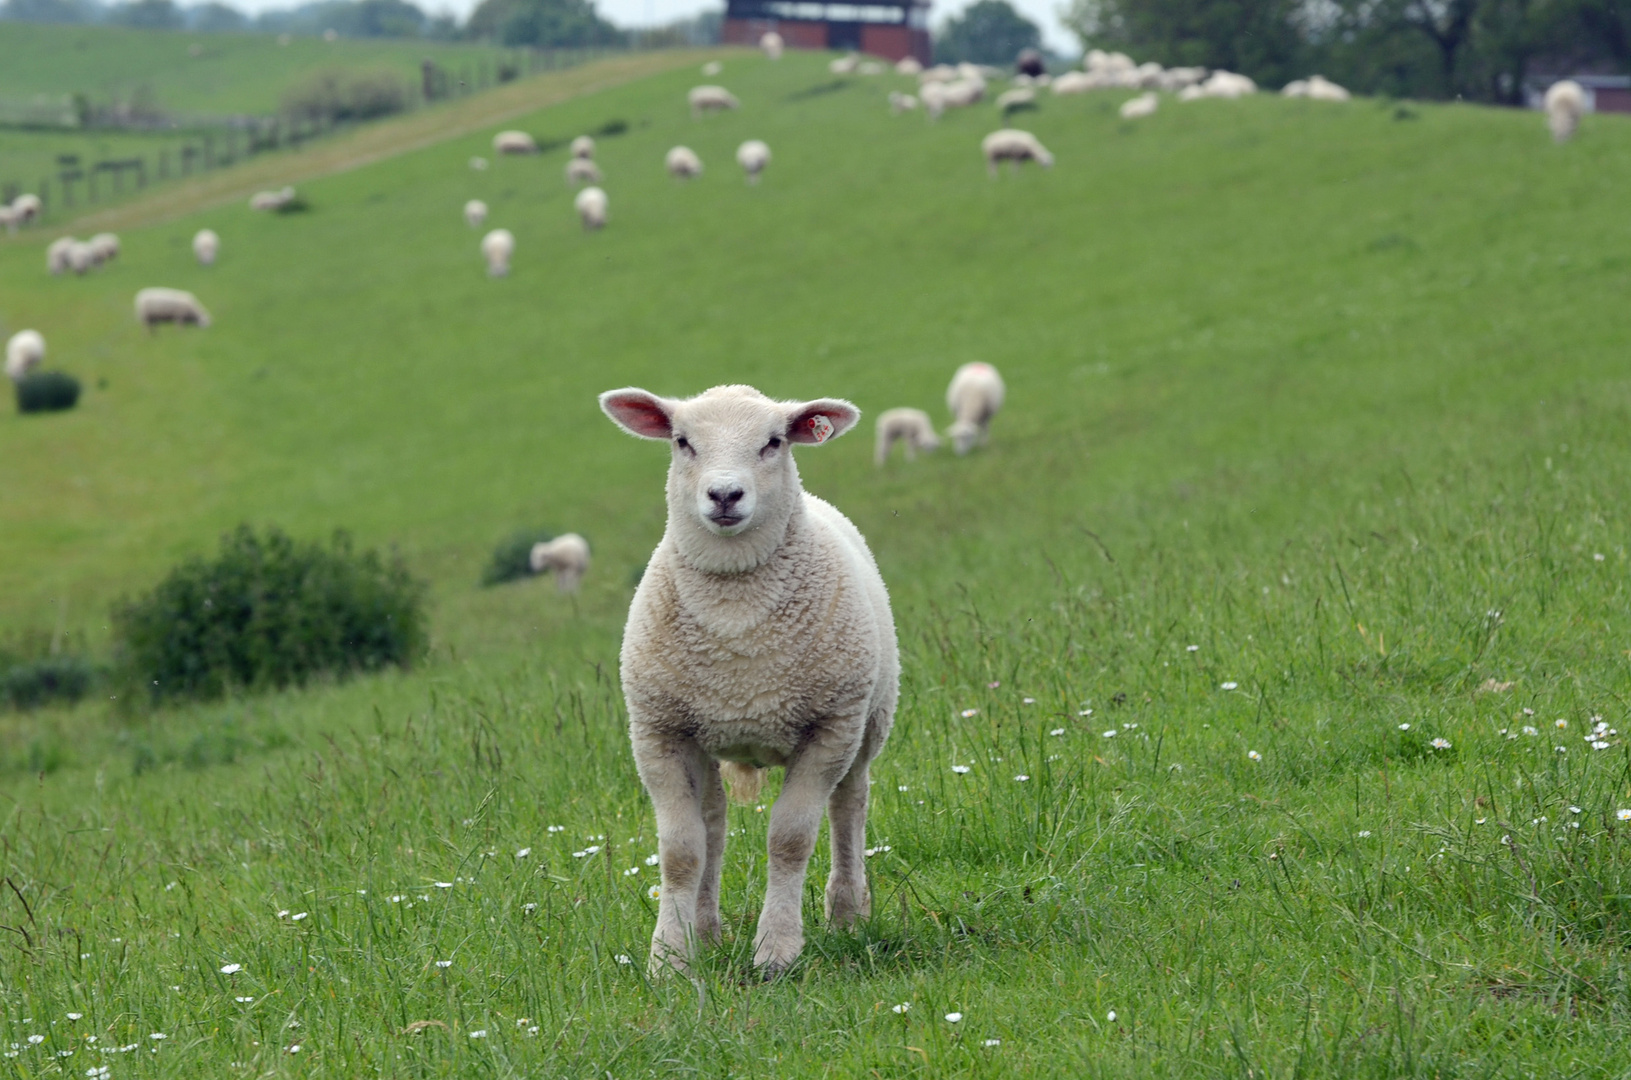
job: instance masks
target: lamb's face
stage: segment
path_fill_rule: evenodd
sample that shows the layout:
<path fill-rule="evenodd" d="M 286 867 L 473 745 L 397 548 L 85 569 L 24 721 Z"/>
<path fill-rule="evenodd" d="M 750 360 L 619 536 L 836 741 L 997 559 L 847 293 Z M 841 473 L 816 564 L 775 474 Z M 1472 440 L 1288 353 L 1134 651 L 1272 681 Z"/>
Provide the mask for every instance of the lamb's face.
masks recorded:
<path fill-rule="evenodd" d="M 974 446 L 978 442 L 980 433 L 978 426 L 971 422 L 957 421 L 950 427 L 948 434 L 952 440 L 955 452 L 959 456 L 966 455 Z"/>

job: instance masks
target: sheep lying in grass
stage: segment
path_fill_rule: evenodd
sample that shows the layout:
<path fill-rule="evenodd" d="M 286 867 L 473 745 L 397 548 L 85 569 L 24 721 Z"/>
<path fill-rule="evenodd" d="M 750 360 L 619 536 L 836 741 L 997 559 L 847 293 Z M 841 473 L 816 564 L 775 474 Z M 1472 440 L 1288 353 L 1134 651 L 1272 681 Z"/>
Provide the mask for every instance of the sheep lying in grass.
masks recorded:
<path fill-rule="evenodd" d="M 909 76 L 916 76 L 922 73 L 924 69 L 922 63 L 913 56 L 906 56 L 896 62 L 895 69 L 898 74 Z"/>
<path fill-rule="evenodd" d="M 1153 92 L 1147 92 L 1125 102 L 1119 107 L 1119 115 L 1124 119 L 1135 119 L 1153 115 L 1157 110 L 1159 103 L 1158 95 Z"/>
<path fill-rule="evenodd" d="M 25 329 L 13 335 L 7 342 L 5 357 L 5 376 L 14 382 L 18 382 L 32 370 L 44 362 L 46 351 L 44 337 L 38 332 L 31 329 Z"/>
<path fill-rule="evenodd" d="M 828 66 L 832 74 L 846 75 L 855 73 L 860 64 L 859 58 L 856 54 L 852 53 L 831 61 Z"/>
<path fill-rule="evenodd" d="M 291 186 L 287 186 L 279 190 L 258 192 L 249 199 L 249 206 L 252 210 L 270 212 L 280 211 L 292 204 L 296 197 L 295 189 Z"/>
<path fill-rule="evenodd" d="M 748 184 L 757 184 L 760 176 L 771 160 L 771 153 L 767 145 L 761 140 L 748 140 L 739 146 L 736 156 L 737 162 L 744 170 Z"/>
<path fill-rule="evenodd" d="M 1221 70 L 1214 72 L 1202 82 L 1186 87 L 1179 95 L 1180 101 L 1190 101 L 1208 97 L 1232 99 L 1256 93 L 1257 87 L 1254 81 L 1246 76 Z"/>
<path fill-rule="evenodd" d="M 141 289 L 136 295 L 134 305 L 137 320 L 151 332 L 161 323 L 207 327 L 211 324 L 210 316 L 192 293 L 181 290 L 161 287 Z"/>
<path fill-rule="evenodd" d="M 891 114 L 897 115 L 903 112 L 915 110 L 919 103 L 917 97 L 896 91 L 891 91 L 888 96 Z"/>
<path fill-rule="evenodd" d="M 108 233 L 100 233 L 90 238 L 87 242 L 98 265 L 103 265 L 118 257 L 121 250 L 120 241 L 116 234 Z"/>
<path fill-rule="evenodd" d="M 492 144 L 495 153 L 502 155 L 512 155 L 533 154 L 538 152 L 538 147 L 534 138 L 528 133 L 515 130 L 506 130 L 495 134 Z"/>
<path fill-rule="evenodd" d="M 548 541 L 537 543 L 531 549 L 529 556 L 529 566 L 533 574 L 540 574 L 551 570 L 555 571 L 557 590 L 562 593 L 576 594 L 589 566 L 590 552 L 587 542 L 578 534 L 568 533 Z"/>
<path fill-rule="evenodd" d="M 593 160 L 581 157 L 573 157 L 568 160 L 565 170 L 565 177 L 568 184 L 577 185 L 588 183 L 598 183 L 603 179 L 601 171 Z"/>
<path fill-rule="evenodd" d="M 799 403 L 774 401 L 748 386 L 724 386 L 687 400 L 665 399 L 635 388 L 602 394 L 601 407 L 625 432 L 671 444 L 667 487 L 668 522 L 631 604 L 620 663 L 635 762 L 655 809 L 662 884 L 649 968 L 687 970 L 695 945 L 720 938 L 719 887 L 727 830 L 724 772 L 738 800 L 755 799 L 768 767 L 785 766 L 783 788 L 768 817 L 768 887 L 754 941 L 754 962 L 768 978 L 788 968 L 802 950 L 802 886 L 825 808 L 831 825 L 831 869 L 825 892 L 828 922 L 841 927 L 871 913 L 864 861 L 869 766 L 889 735 L 898 695 L 900 664 L 887 591 L 864 538 L 838 510 L 803 490 L 790 449 L 828 441 L 850 429 L 861 415 L 850 403 L 829 398 Z"/>
<path fill-rule="evenodd" d="M 927 452 L 937 449 L 940 443 L 929 416 L 920 409 L 903 407 L 886 410 L 878 416 L 875 427 L 875 462 L 880 468 L 886 463 L 895 442 L 904 442 L 906 460 L 913 461 L 919 450 Z"/>
<path fill-rule="evenodd" d="M 1348 101 L 1351 97 L 1350 93 L 1344 88 L 1316 74 L 1305 80 L 1296 80 L 1286 85 L 1281 92 L 1283 96 L 1288 97 L 1328 101 Z"/>
<path fill-rule="evenodd" d="M 477 228 L 484 224 L 488 214 L 488 206 L 484 201 L 473 199 L 464 204 L 463 215 L 468 227 Z"/>
<path fill-rule="evenodd" d="M 1551 85 L 1547 90 L 1543 100 L 1548 126 L 1556 143 L 1567 142 L 1576 132 L 1581 117 L 1585 110 L 1585 95 L 1582 86 L 1574 80 L 1563 80 Z"/>
<path fill-rule="evenodd" d="M 608 199 L 606 193 L 598 187 L 589 187 L 580 192 L 574 201 L 574 205 L 585 231 L 595 231 L 604 227 L 607 221 L 608 207 Z"/>
<path fill-rule="evenodd" d="M 1005 91 L 996 98 L 995 103 L 996 108 L 1006 114 L 1011 111 L 1015 111 L 1024 107 L 1034 105 L 1036 97 L 1035 90 L 1030 87 L 1018 87 Z"/>
<path fill-rule="evenodd" d="M 988 439 L 990 421 L 1002 407 L 1005 395 L 1005 386 L 997 370 L 991 365 L 979 361 L 962 365 L 955 373 L 947 391 L 947 405 L 955 420 L 948 432 L 958 456 L 964 455 L 977 444 L 983 445 Z"/>
<path fill-rule="evenodd" d="M 696 153 L 684 146 L 674 146 L 665 157 L 665 168 L 669 175 L 677 179 L 693 179 L 701 175 L 703 168 L 702 162 Z"/>
<path fill-rule="evenodd" d="M 929 81 L 922 84 L 920 94 L 930 119 L 938 119 L 945 109 L 969 107 L 983 100 L 986 90 L 986 82 L 977 78 L 960 78 L 950 82 Z"/>
<path fill-rule="evenodd" d="M 1052 81 L 1051 86 L 1052 92 L 1056 95 L 1069 95 L 1082 93 L 1099 88 L 1099 83 L 1089 74 L 1084 72 L 1070 71 L 1062 74 Z"/>
<path fill-rule="evenodd" d="M 711 85 L 693 87 L 688 93 L 688 100 L 693 118 L 698 118 L 707 113 L 737 109 L 741 103 L 723 87 Z"/>
<path fill-rule="evenodd" d="M 592 137 L 584 134 L 573 139 L 570 145 L 570 154 L 573 158 L 592 159 L 595 151 L 595 143 Z"/>
<path fill-rule="evenodd" d="M 192 249 L 198 262 L 202 265 L 209 266 L 214 264 L 218 255 L 220 243 L 219 237 L 213 230 L 203 229 L 194 235 L 192 243 Z"/>
<path fill-rule="evenodd" d="M 489 277 L 503 277 L 508 275 L 515 244 L 513 235 L 508 229 L 495 229 L 485 235 L 480 244 L 480 250 L 487 265 Z"/>
<path fill-rule="evenodd" d="M 996 178 L 1002 161 L 1013 161 L 1017 169 L 1024 161 L 1033 161 L 1044 167 L 1051 167 L 1054 162 L 1053 155 L 1029 132 L 1016 129 L 1001 129 L 986 136 L 981 144 L 990 175 Z"/>
<path fill-rule="evenodd" d="M 769 59 L 775 61 L 781 58 L 784 48 L 784 42 L 780 34 L 770 30 L 762 35 L 759 42 L 760 47 Z"/>

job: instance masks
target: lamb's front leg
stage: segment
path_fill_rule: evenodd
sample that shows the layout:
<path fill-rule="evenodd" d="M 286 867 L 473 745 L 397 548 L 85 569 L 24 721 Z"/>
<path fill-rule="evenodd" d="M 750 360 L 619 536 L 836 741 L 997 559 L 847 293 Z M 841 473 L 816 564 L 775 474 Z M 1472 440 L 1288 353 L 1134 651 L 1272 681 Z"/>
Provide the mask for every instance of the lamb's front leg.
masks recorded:
<path fill-rule="evenodd" d="M 825 895 L 826 914 L 830 924 L 842 928 L 850 928 L 858 917 L 864 918 L 870 915 L 870 897 L 864 862 L 869 773 L 869 764 L 858 760 L 831 794 L 828 810 L 832 863 Z"/>
<path fill-rule="evenodd" d="M 707 839 L 702 803 L 708 782 L 718 786 L 717 765 L 689 738 L 642 738 L 635 736 L 634 747 L 637 769 L 653 803 L 656 819 L 661 880 L 658 920 L 652 939 L 648 970 L 655 976 L 670 967 L 685 973 L 693 956 L 697 935 L 698 897 L 706 865 Z"/>
<path fill-rule="evenodd" d="M 728 803 L 717 762 L 711 761 L 704 780 L 701 808 L 706 840 L 704 868 L 698 892 L 696 915 L 696 935 L 701 942 L 710 944 L 718 942 L 721 936 L 719 901 L 723 854 L 725 849 L 728 821 Z"/>

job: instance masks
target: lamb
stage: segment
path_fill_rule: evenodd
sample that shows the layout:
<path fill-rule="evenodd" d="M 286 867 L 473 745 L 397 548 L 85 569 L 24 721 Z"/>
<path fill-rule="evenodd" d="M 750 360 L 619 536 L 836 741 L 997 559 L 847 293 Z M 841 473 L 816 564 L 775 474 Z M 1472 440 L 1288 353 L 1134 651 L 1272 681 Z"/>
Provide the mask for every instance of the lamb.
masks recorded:
<path fill-rule="evenodd" d="M 1035 104 L 1035 91 L 1028 86 L 1010 89 L 997 96 L 995 103 L 996 108 L 1005 113 Z"/>
<path fill-rule="evenodd" d="M 93 236 L 87 242 L 91 249 L 98 265 L 104 264 L 118 257 L 120 253 L 120 242 L 116 234 L 109 233 L 101 233 Z"/>
<path fill-rule="evenodd" d="M 770 60 L 775 61 L 781 58 L 784 47 L 784 42 L 781 36 L 774 31 L 768 31 L 761 36 L 759 46 Z"/>
<path fill-rule="evenodd" d="M 896 91 L 891 91 L 888 96 L 891 113 L 897 115 L 901 112 L 915 110 L 919 103 L 917 97 Z"/>
<path fill-rule="evenodd" d="M 990 421 L 1002 407 L 1005 395 L 1005 386 L 997 370 L 991 365 L 979 361 L 962 365 L 956 372 L 947 390 L 947 405 L 955 420 L 948 432 L 958 456 L 966 455 L 977 443 L 983 445 L 988 439 Z"/>
<path fill-rule="evenodd" d="M 159 323 L 171 322 L 180 325 L 189 324 L 207 328 L 211 323 L 210 316 L 192 293 L 181 290 L 159 287 L 141 289 L 136 295 L 134 304 L 137 321 L 152 332 Z"/>
<path fill-rule="evenodd" d="M 619 664 L 636 767 L 654 805 L 662 883 L 648 969 L 687 971 L 697 945 L 720 939 L 719 888 L 727 831 L 725 775 L 737 800 L 754 800 L 770 766 L 786 767 L 783 788 L 768 817 L 768 883 L 754 944 L 754 962 L 768 979 L 788 969 L 803 948 L 801 893 L 825 806 L 830 823 L 831 869 L 825 892 L 827 921 L 842 928 L 871 913 L 864 859 L 869 767 L 887 740 L 898 699 L 900 662 L 887 589 L 862 535 L 837 509 L 803 490 L 791 449 L 826 442 L 855 426 L 861 412 L 843 400 L 773 401 L 749 386 L 724 386 L 687 400 L 666 399 L 635 388 L 608 392 L 600 398 L 602 409 L 629 434 L 671 443 L 667 527 L 632 600 Z"/>
<path fill-rule="evenodd" d="M 894 443 L 898 441 L 904 443 L 906 460 L 914 461 L 918 450 L 928 452 L 937 449 L 940 443 L 928 415 L 920 409 L 903 407 L 886 410 L 878 416 L 876 423 L 875 464 L 880 467 L 886 464 Z"/>
<path fill-rule="evenodd" d="M 744 170 L 748 184 L 757 184 L 760 175 L 771 160 L 771 153 L 767 145 L 761 140 L 749 140 L 742 143 L 737 150 L 736 160 Z"/>
<path fill-rule="evenodd" d="M 10 205 L 13 219 L 17 225 L 26 225 L 38 219 L 43 213 L 43 202 L 37 195 L 26 193 L 15 196 Z"/>
<path fill-rule="evenodd" d="M 62 237 L 52 242 L 47 251 L 47 263 L 48 271 L 54 276 L 59 275 L 71 269 L 70 251 L 78 241 L 71 237 Z"/>
<path fill-rule="evenodd" d="M 920 93 L 930 119 L 937 119 L 946 108 L 970 106 L 983 99 L 986 87 L 985 83 L 978 79 L 959 79 L 949 82 L 929 81 L 922 84 Z"/>
<path fill-rule="evenodd" d="M 853 53 L 833 60 L 829 63 L 829 71 L 834 74 L 846 75 L 854 73 L 860 65 L 859 57 Z"/>
<path fill-rule="evenodd" d="M 607 222 L 608 200 L 606 193 L 600 187 L 588 187 L 579 193 L 574 202 L 575 208 L 585 231 L 594 231 L 603 228 Z"/>
<path fill-rule="evenodd" d="M 711 85 L 696 86 L 688 92 L 688 101 L 694 119 L 707 113 L 735 109 L 739 108 L 740 102 L 723 87 Z"/>
<path fill-rule="evenodd" d="M 875 76 L 884 74 L 887 69 L 883 64 L 876 61 L 865 61 L 860 63 L 857 69 L 858 73 L 864 76 Z"/>
<path fill-rule="evenodd" d="M 590 552 L 587 542 L 578 534 L 567 533 L 552 540 L 538 543 L 531 548 L 529 555 L 529 567 L 535 575 L 551 570 L 555 571 L 557 590 L 564 594 L 576 594 L 589 566 Z"/>
<path fill-rule="evenodd" d="M 1346 89 L 1316 74 L 1305 80 L 1295 80 L 1284 87 L 1281 92 L 1284 97 L 1297 97 L 1328 101 L 1347 101 L 1352 97 Z"/>
<path fill-rule="evenodd" d="M 1246 76 L 1218 69 L 1202 82 L 1186 87 L 1180 94 L 1180 101 L 1189 101 L 1204 97 L 1213 97 L 1233 99 L 1258 92 L 1254 81 Z"/>
<path fill-rule="evenodd" d="M 1098 82 L 1092 75 L 1082 72 L 1071 71 L 1062 74 L 1052 82 L 1051 87 L 1053 93 L 1057 95 L 1068 95 L 1082 93 L 1098 88 Z"/>
<path fill-rule="evenodd" d="M 296 194 L 295 189 L 289 185 L 277 191 L 265 191 L 257 193 L 250 198 L 249 206 L 252 210 L 273 212 L 282 210 L 294 201 Z"/>
<path fill-rule="evenodd" d="M 1158 94 L 1151 92 L 1147 92 L 1125 102 L 1120 106 L 1119 115 L 1124 119 L 1133 119 L 1145 117 L 1152 115 L 1156 112 L 1159 102 Z"/>
<path fill-rule="evenodd" d="M 991 177 L 997 177 L 1001 161 L 1013 161 L 1017 167 L 1027 160 L 1034 161 L 1045 168 L 1053 166 L 1054 156 L 1029 132 L 1016 129 L 1001 129 L 986 136 L 981 145 Z"/>
<path fill-rule="evenodd" d="M 922 64 L 915 56 L 906 56 L 896 62 L 895 69 L 898 74 L 909 76 L 916 76 L 922 73 L 924 69 Z"/>
<path fill-rule="evenodd" d="M 67 248 L 66 257 L 68 268 L 80 276 L 100 266 L 97 251 L 90 243 L 75 240 Z"/>
<path fill-rule="evenodd" d="M 503 277 L 508 275 L 515 242 L 512 233 L 506 229 L 496 229 L 487 233 L 481 241 L 480 250 L 487 264 L 489 277 Z"/>
<path fill-rule="evenodd" d="M 210 266 L 214 264 L 218 254 L 220 243 L 218 235 L 211 229 L 202 229 L 193 237 L 192 248 L 196 258 L 201 265 Z"/>
<path fill-rule="evenodd" d="M 506 130 L 495 134 L 492 143 L 494 152 L 501 155 L 521 155 L 537 153 L 539 149 L 535 139 L 528 133 L 515 130 Z"/>
<path fill-rule="evenodd" d="M 568 184 L 575 185 L 587 183 L 599 183 L 603 178 L 600 170 L 593 160 L 580 157 L 571 157 L 568 162 L 565 169 L 565 177 Z"/>
<path fill-rule="evenodd" d="M 14 234 L 17 230 L 20 219 L 16 211 L 9 204 L 0 204 L 0 226 L 4 226 L 8 234 Z"/>
<path fill-rule="evenodd" d="M 469 227 L 478 228 L 484 223 L 488 215 L 488 205 L 482 200 L 473 199 L 466 202 L 463 211 L 463 216 Z"/>
<path fill-rule="evenodd" d="M 595 145 L 594 139 L 586 134 L 573 139 L 570 145 L 570 153 L 573 158 L 592 159 L 594 155 Z"/>
<path fill-rule="evenodd" d="M 698 155 L 686 146 L 674 146 L 665 156 L 665 168 L 669 175 L 677 179 L 692 179 L 701 175 L 703 166 Z"/>
<path fill-rule="evenodd" d="M 1585 108 L 1585 95 L 1582 86 L 1574 80 L 1563 80 L 1551 85 L 1544 94 L 1543 105 L 1548 125 L 1555 141 L 1560 144 L 1569 140 L 1575 133 Z"/>
<path fill-rule="evenodd" d="M 46 351 L 44 338 L 38 331 L 26 329 L 15 334 L 8 340 L 6 348 L 5 375 L 14 382 L 19 382 L 32 370 L 44 362 Z"/>

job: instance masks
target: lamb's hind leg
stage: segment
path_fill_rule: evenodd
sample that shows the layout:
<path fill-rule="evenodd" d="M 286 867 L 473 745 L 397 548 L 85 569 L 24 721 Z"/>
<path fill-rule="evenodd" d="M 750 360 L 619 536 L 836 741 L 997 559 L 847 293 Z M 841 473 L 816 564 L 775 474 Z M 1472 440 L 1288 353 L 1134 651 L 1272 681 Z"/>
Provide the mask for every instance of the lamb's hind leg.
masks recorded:
<path fill-rule="evenodd" d="M 870 895 L 864 865 L 865 828 L 867 815 L 869 763 L 857 761 L 832 793 L 828 803 L 832 864 L 825 895 L 826 916 L 831 925 L 847 928 L 858 918 L 870 916 Z"/>
<path fill-rule="evenodd" d="M 713 763 L 704 778 L 701 807 L 706 843 L 705 861 L 697 898 L 695 927 L 698 940 L 703 943 L 716 943 L 721 937 L 719 898 L 723 854 L 725 850 L 728 820 L 728 804 L 717 761 Z"/>
<path fill-rule="evenodd" d="M 693 955 L 697 934 L 698 899 L 707 858 L 707 838 L 702 805 L 708 779 L 718 785 L 717 767 L 692 740 L 644 739 L 637 736 L 633 742 L 638 772 L 652 800 L 656 818 L 661 876 L 658 919 L 652 939 L 649 969 L 655 976 L 669 967 L 685 972 Z"/>

